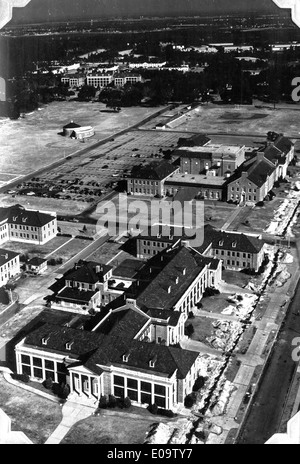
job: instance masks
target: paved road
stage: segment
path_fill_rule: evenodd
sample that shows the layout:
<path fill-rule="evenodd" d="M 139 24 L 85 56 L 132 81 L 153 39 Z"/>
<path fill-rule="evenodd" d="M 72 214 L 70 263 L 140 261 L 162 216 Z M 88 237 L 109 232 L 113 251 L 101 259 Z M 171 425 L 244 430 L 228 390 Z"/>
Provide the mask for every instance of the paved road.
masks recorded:
<path fill-rule="evenodd" d="M 298 283 L 295 296 L 288 310 L 286 319 L 280 331 L 276 342 L 261 379 L 259 387 L 254 397 L 246 419 L 241 429 L 237 443 L 240 444 L 263 444 L 275 433 L 279 430 L 280 424 L 285 403 L 294 372 L 297 367 L 297 363 L 292 360 L 292 340 L 296 337 L 300 337 L 300 313 L 299 309 L 300 291 L 300 283 Z"/>

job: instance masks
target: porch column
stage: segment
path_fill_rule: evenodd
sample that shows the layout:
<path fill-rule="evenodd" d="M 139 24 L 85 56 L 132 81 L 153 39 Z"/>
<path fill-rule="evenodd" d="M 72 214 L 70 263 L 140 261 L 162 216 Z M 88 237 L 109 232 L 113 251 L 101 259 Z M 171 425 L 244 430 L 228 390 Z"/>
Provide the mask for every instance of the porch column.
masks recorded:
<path fill-rule="evenodd" d="M 71 371 L 69 371 L 70 373 L 70 393 L 72 393 L 74 389 L 73 386 L 73 375 Z"/>
<path fill-rule="evenodd" d="M 90 376 L 88 376 L 89 382 L 89 398 L 91 397 L 93 392 L 92 391 L 92 377 Z"/>
<path fill-rule="evenodd" d="M 79 375 L 79 395 L 82 396 L 83 390 L 82 380 L 82 376 L 81 374 L 77 374 Z"/>

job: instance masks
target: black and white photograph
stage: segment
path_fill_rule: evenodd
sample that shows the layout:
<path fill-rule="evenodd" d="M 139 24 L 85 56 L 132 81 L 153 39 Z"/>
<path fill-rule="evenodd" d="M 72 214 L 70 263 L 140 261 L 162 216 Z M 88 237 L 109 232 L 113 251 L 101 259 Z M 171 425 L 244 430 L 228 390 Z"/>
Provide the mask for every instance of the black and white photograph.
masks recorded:
<path fill-rule="evenodd" d="M 97 445 L 102 460 L 123 459 L 131 461 L 199 459 L 198 445 L 300 444 L 300 0 L 0 0 L 0 444 L 43 444 Z"/>

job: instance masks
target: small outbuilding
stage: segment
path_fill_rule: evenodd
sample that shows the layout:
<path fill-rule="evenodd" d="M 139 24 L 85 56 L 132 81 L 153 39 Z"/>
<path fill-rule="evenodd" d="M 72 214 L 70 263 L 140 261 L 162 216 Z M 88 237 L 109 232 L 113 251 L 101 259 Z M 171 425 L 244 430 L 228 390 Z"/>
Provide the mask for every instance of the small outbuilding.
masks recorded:
<path fill-rule="evenodd" d="M 36 275 L 44 273 L 47 269 L 47 260 L 39 257 L 35 257 L 26 263 L 26 271 L 32 274 Z"/>

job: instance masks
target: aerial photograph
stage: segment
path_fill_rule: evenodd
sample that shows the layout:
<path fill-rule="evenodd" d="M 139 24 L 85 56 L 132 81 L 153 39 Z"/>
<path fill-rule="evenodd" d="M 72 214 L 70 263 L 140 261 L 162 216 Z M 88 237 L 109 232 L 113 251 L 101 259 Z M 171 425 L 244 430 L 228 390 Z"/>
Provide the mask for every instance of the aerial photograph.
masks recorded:
<path fill-rule="evenodd" d="M 36 444 L 101 445 L 101 459 L 128 459 L 135 462 L 150 459 L 196 459 L 199 445 L 300 444 L 300 0 L 0 0 L 0 444 Z"/>

